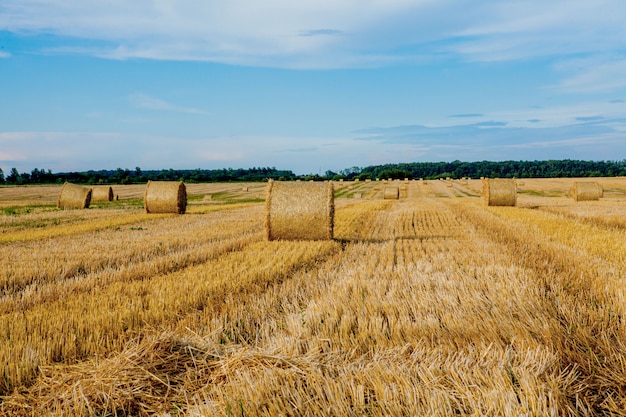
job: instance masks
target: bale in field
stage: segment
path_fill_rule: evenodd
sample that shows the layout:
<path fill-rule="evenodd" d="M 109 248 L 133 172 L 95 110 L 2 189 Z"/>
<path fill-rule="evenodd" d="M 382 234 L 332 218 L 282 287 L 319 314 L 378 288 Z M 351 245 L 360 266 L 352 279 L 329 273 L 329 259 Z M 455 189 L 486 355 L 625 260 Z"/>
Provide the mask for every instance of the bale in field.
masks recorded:
<path fill-rule="evenodd" d="M 485 178 L 482 182 L 482 195 L 485 205 L 490 206 L 515 206 L 517 198 L 517 185 L 515 180 L 511 179 L 497 179 Z"/>
<path fill-rule="evenodd" d="M 266 217 L 265 228 L 267 240 L 324 240 L 333 238 L 334 218 L 334 188 L 332 182 L 315 182 L 299 183 L 269 180 L 266 197 Z"/>
<path fill-rule="evenodd" d="M 92 197 L 91 202 L 109 202 L 114 200 L 114 194 L 111 186 L 94 186 L 92 189 Z"/>
<path fill-rule="evenodd" d="M 61 189 L 57 203 L 57 208 L 70 209 L 84 209 L 89 208 L 92 197 L 92 190 L 91 188 L 65 182 Z"/>
<path fill-rule="evenodd" d="M 145 191 L 144 198 L 144 206 L 146 213 L 170 213 L 185 214 L 187 202 L 186 186 L 182 181 L 148 181 Z"/>
<path fill-rule="evenodd" d="M 362 197 L 362 193 L 354 193 L 353 196 L 354 199 L 361 199 Z"/>
<path fill-rule="evenodd" d="M 575 201 L 592 201 L 599 200 L 603 195 L 603 187 L 599 183 L 595 182 L 574 182 L 573 191 L 573 196 Z"/>
<path fill-rule="evenodd" d="M 386 199 L 399 199 L 399 188 L 397 187 L 385 187 L 384 189 L 383 198 Z"/>

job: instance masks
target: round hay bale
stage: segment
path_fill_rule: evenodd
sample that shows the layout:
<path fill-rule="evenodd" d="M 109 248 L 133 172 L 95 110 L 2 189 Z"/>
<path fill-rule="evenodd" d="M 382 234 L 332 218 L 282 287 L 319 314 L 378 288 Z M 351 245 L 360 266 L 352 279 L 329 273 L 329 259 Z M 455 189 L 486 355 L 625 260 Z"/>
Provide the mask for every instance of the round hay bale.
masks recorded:
<path fill-rule="evenodd" d="M 334 217 L 334 188 L 332 182 L 314 182 L 300 183 L 277 181 L 270 180 L 267 187 L 266 202 L 266 217 L 265 228 L 267 240 L 322 240 L 333 239 Z"/>
<path fill-rule="evenodd" d="M 383 198 L 386 199 L 399 199 L 399 188 L 397 187 L 385 187 L 384 189 Z"/>
<path fill-rule="evenodd" d="M 354 193 L 353 196 L 354 199 L 361 199 L 362 197 L 362 193 Z"/>
<path fill-rule="evenodd" d="M 596 182 L 592 182 L 574 182 L 573 191 L 573 196 L 575 201 L 595 201 L 600 199 L 603 195 L 603 187 Z"/>
<path fill-rule="evenodd" d="M 114 200 L 114 194 L 111 186 L 94 186 L 92 189 L 92 197 L 91 202 L 109 202 Z"/>
<path fill-rule="evenodd" d="M 147 181 L 144 197 L 144 206 L 146 213 L 170 213 L 185 214 L 187 202 L 186 186 L 182 181 Z"/>
<path fill-rule="evenodd" d="M 517 188 L 516 181 L 512 179 L 497 179 L 485 178 L 482 182 L 482 195 L 485 205 L 490 206 L 515 206 L 517 198 Z"/>
<path fill-rule="evenodd" d="M 92 197 L 92 190 L 91 188 L 78 185 L 67 182 L 65 182 L 61 189 L 57 203 L 57 208 L 70 209 L 84 209 L 89 208 Z"/>

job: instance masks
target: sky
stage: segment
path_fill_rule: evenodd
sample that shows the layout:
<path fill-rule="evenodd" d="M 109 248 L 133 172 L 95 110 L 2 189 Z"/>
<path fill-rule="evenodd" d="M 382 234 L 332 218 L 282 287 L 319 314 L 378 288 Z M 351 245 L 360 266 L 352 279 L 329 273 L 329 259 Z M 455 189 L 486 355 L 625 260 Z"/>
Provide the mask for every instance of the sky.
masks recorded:
<path fill-rule="evenodd" d="M 561 159 L 626 160 L 626 2 L 622 0 L 303 0 L 106 0 L 1 0 L 0 5 L 0 167 L 7 175 L 13 167 L 24 173 L 36 168 L 60 172 L 124 168 L 159 169 L 204 169 L 272 167 L 306 175 L 381 164 L 409 162 L 531 160 Z"/>

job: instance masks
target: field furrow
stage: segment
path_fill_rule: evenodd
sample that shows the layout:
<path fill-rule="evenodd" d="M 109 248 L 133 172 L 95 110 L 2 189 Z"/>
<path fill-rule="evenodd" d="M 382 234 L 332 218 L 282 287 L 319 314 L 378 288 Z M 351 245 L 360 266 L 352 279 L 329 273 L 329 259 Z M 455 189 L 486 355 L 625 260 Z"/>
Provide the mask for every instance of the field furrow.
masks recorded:
<path fill-rule="evenodd" d="M 68 213 L 23 205 L 7 206 L 5 236 L 44 230 L 43 236 L 0 243 L 0 275 L 3 293 L 0 302 L 0 415 L 150 416 L 154 415 L 233 416 L 318 415 L 375 416 L 404 415 L 591 416 L 626 415 L 626 327 L 626 233 L 618 218 L 624 207 L 621 179 L 611 179 L 611 192 L 599 202 L 573 203 L 564 196 L 573 180 L 552 179 L 536 191 L 539 180 L 527 181 L 518 197 L 518 207 L 485 207 L 479 198 L 480 180 L 336 182 L 334 241 L 263 241 L 264 214 L 257 195 L 238 184 L 196 184 L 187 215 L 152 217 L 126 224 L 113 224 L 136 211 L 140 186 L 126 189 L 130 208 L 113 207 Z M 381 193 L 385 185 L 404 187 L 400 200 L 384 200 Z"/>
<path fill-rule="evenodd" d="M 587 247 L 585 232 L 578 223 L 555 215 L 517 208 L 491 208 L 487 210 L 468 204 L 459 204 L 456 209 L 481 232 L 502 246 L 502 252 L 507 253 L 516 264 L 534 270 L 535 285 L 551 308 L 548 313 L 560 322 L 560 329 L 552 333 L 552 342 L 559 355 L 561 372 L 576 372 L 576 381 L 568 394 L 570 402 L 568 406 L 574 413 L 584 415 L 603 415 L 622 412 L 626 406 L 626 364 L 623 359 L 623 350 L 626 345 L 626 334 L 624 330 L 624 286 L 619 251 L 623 246 L 622 231 L 617 231 L 599 248 Z M 618 252 L 617 256 L 611 255 L 612 251 Z"/>
<path fill-rule="evenodd" d="M 262 239 L 262 208 L 258 206 L 247 209 L 235 209 L 204 215 L 141 217 L 142 221 L 127 225 L 96 231 L 91 230 L 70 236 L 61 235 L 55 238 L 9 245 L 0 245 L 0 311 L 5 311 L 5 302 L 18 309 L 28 295 L 51 293 L 54 297 L 54 284 L 71 281 L 70 287 L 86 278 L 99 286 L 115 280 L 130 280 L 178 269 L 196 263 L 205 261 L 221 251 L 220 246 L 239 245 L 245 241 Z M 67 287 L 58 289 L 64 293 Z"/>
<path fill-rule="evenodd" d="M 3 368 L 0 389 L 5 393 L 17 386 L 27 384 L 36 377 L 38 367 L 56 362 L 70 363 L 96 355 L 104 355 L 119 349 L 132 337 L 138 334 L 144 327 L 165 327 L 196 310 L 211 309 L 218 312 L 230 303 L 237 303 L 236 295 L 243 292 L 261 292 L 264 287 L 273 281 L 285 279 L 289 273 L 337 250 L 339 246 L 333 242 L 309 243 L 276 243 L 258 242 L 241 251 L 230 253 L 213 261 L 187 268 L 168 274 L 149 277 L 145 280 L 113 283 L 105 288 L 81 296 L 35 306 L 29 310 L 6 313 L 0 317 L 0 363 L 6 364 Z"/>

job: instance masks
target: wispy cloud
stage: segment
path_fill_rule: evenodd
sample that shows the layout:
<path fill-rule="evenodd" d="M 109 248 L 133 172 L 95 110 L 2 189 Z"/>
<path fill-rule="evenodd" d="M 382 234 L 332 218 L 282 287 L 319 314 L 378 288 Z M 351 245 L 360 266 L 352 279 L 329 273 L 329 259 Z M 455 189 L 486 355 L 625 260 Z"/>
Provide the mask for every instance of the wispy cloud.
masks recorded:
<path fill-rule="evenodd" d="M 478 113 L 467 113 L 463 114 L 455 114 L 447 116 L 450 118 L 471 118 L 480 117 L 484 116 L 484 114 Z"/>
<path fill-rule="evenodd" d="M 117 0 L 102 2 L 91 0 L 4 0 L 0 26 L 14 33 L 53 33 L 61 39 L 59 47 L 70 46 L 73 38 L 103 41 L 90 53 L 120 59 L 135 57 L 155 59 L 197 60 L 281 67 L 312 67 L 383 66 L 403 60 L 424 59 L 426 51 L 433 59 L 450 54 L 471 61 L 496 61 L 544 56 L 565 56 L 577 53 L 601 53 L 623 49 L 626 33 L 623 18 L 626 13 L 626 4 L 621 0 L 571 0 L 508 2 L 489 0 L 478 3 L 468 0 L 446 2 L 403 0 L 373 0 L 366 3 L 349 0 L 314 0 L 297 2 L 278 0 L 269 3 L 250 0 L 234 0 L 227 2 L 192 0 L 186 2 L 137 0 L 132 2 Z M 89 47 L 82 47 L 82 53 L 89 53 Z"/>
<path fill-rule="evenodd" d="M 202 110 L 190 107 L 178 106 L 164 100 L 153 97 L 152 96 L 140 93 L 136 93 L 129 96 L 129 101 L 131 105 L 137 108 L 156 110 L 178 112 L 201 115 L 209 114 Z"/>
<path fill-rule="evenodd" d="M 561 73 L 566 74 L 560 84 L 556 87 L 564 92 L 575 93 L 589 93 L 614 91 L 626 87 L 626 57 L 624 56 L 607 58 L 603 56 L 593 56 L 583 60 L 578 59 L 559 63 L 557 70 Z"/>
<path fill-rule="evenodd" d="M 11 57 L 11 54 L 8 53 L 3 51 L 0 51 L 0 59 L 3 58 L 7 58 Z"/>
<path fill-rule="evenodd" d="M 310 36 L 333 36 L 342 35 L 346 34 L 343 31 L 335 29 L 316 29 L 314 30 L 302 31 L 298 34 L 301 36 L 309 37 Z"/>
<path fill-rule="evenodd" d="M 623 139 L 623 131 L 626 127 L 626 118 L 612 119 L 601 117 L 580 117 L 576 120 L 585 122 L 554 127 L 509 127 L 499 123 L 482 123 L 433 127 L 420 125 L 362 129 L 356 132 L 357 138 L 363 141 L 372 141 L 380 143 L 410 145 L 425 151 L 432 161 L 437 156 L 445 159 L 474 160 L 523 159 L 614 159 L 616 152 L 626 152 L 626 143 Z"/>

